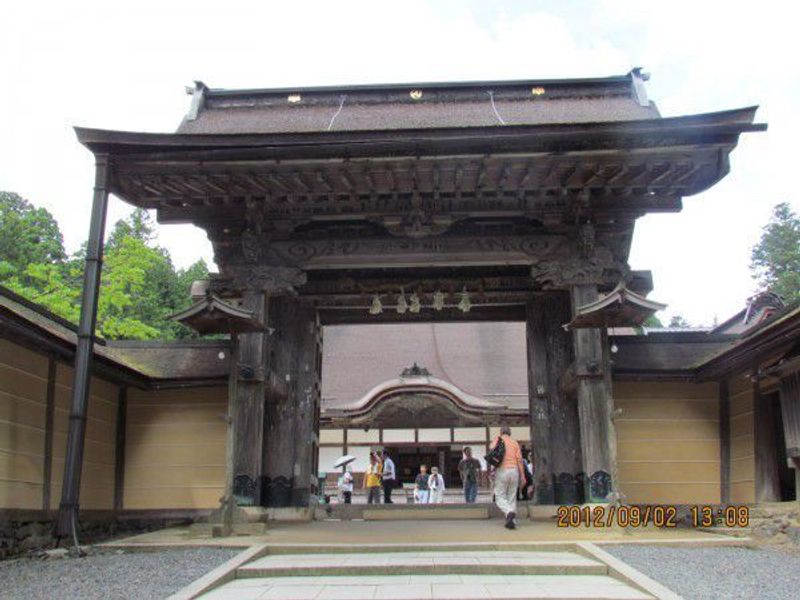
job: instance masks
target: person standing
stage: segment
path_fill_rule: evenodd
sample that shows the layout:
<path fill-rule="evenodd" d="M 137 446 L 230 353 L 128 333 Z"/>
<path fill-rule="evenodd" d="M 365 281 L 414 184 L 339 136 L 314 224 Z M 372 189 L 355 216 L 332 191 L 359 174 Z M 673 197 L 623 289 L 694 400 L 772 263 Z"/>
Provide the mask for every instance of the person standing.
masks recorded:
<path fill-rule="evenodd" d="M 365 474 L 363 487 L 367 492 L 367 504 L 380 504 L 381 478 L 381 463 L 376 452 L 370 452 L 369 459 L 370 463 Z"/>
<path fill-rule="evenodd" d="M 429 499 L 428 477 L 427 470 L 427 466 L 424 464 L 420 466 L 420 472 L 415 479 L 414 496 L 416 504 L 427 504 Z"/>
<path fill-rule="evenodd" d="M 496 469 L 495 474 L 494 491 L 496 504 L 505 516 L 505 527 L 509 529 L 516 529 L 517 491 L 519 487 L 525 480 L 525 475 L 521 451 L 519 443 L 512 438 L 509 425 L 502 425 L 499 435 L 490 446 L 490 451 L 494 449 L 502 439 L 505 449 L 502 460 Z"/>
<path fill-rule="evenodd" d="M 390 457 L 388 452 L 385 448 L 382 452 L 383 464 L 382 478 L 384 501 L 385 504 L 392 504 L 393 502 L 391 496 L 392 490 L 396 483 L 396 476 L 395 465 L 393 461 Z"/>
<path fill-rule="evenodd" d="M 431 474 L 428 479 L 429 498 L 428 503 L 431 504 L 439 504 L 443 503 L 445 484 L 443 477 L 439 472 L 438 467 L 434 466 L 431 469 Z"/>
<path fill-rule="evenodd" d="M 478 488 L 478 479 L 481 468 L 480 461 L 472 456 L 472 448 L 468 446 L 463 449 L 463 458 L 460 462 L 458 468 L 461 478 L 463 486 L 465 503 L 476 503 Z"/>
<path fill-rule="evenodd" d="M 525 501 L 529 500 L 529 491 L 532 484 L 532 470 L 529 461 L 529 453 L 526 453 L 524 446 L 521 450 L 522 454 L 524 479 L 520 481 L 520 486 L 517 495 L 517 500 Z"/>
<path fill-rule="evenodd" d="M 348 464 L 339 480 L 339 491 L 341 492 L 344 504 L 351 504 L 352 500 L 353 484 L 353 478 L 350 466 Z"/>

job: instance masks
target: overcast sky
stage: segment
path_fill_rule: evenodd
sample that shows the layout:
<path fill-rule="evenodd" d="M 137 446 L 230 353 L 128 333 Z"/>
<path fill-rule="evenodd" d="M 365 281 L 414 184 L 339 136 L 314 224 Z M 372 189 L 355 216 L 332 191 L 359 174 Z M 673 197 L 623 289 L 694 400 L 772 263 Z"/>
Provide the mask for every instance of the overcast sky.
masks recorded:
<path fill-rule="evenodd" d="M 758 121 L 769 122 L 769 132 L 745 135 L 732 156 L 732 173 L 712 190 L 686 199 L 681 214 L 648 216 L 638 221 L 630 261 L 632 268 L 652 270 L 656 287 L 650 297 L 669 304 L 667 315 L 680 313 L 696 324 L 708 324 L 736 312 L 755 288 L 748 269 L 750 247 L 756 242 L 774 204 L 787 200 L 798 210 L 796 142 L 800 137 L 800 48 L 795 15 L 786 12 L 791 3 L 754 3 L 661 1 L 489 2 L 471 1 L 403 2 L 244 2 L 234 1 L 40 2 L 0 2 L 0 189 L 15 191 L 52 212 L 60 224 L 68 250 L 74 251 L 87 236 L 93 174 L 91 155 L 76 142 L 71 126 L 162 132 L 174 131 L 189 105 L 183 88 L 197 78 L 212 87 L 257 87 L 518 78 L 594 77 L 623 74 L 639 65 L 652 75 L 647 91 L 665 117 L 759 104 Z M 210 245 L 201 229 L 175 225 L 159 227 L 159 238 L 179 267 L 203 257 L 212 264 Z M 109 215 L 111 222 L 125 215 L 131 207 L 113 198 Z"/>

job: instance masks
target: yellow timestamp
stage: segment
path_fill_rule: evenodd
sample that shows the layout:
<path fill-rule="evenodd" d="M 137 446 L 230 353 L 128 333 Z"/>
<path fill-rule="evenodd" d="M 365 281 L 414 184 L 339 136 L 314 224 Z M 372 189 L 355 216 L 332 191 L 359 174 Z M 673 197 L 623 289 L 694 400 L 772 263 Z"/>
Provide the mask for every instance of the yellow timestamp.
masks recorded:
<path fill-rule="evenodd" d="M 572 505 L 564 505 L 557 508 L 557 526 L 563 528 L 592 527 L 597 528 L 620 527 L 640 527 L 675 528 L 681 525 L 697 528 L 720 526 L 731 528 L 739 527 L 744 528 L 749 526 L 750 515 L 748 506 L 735 505 L 720 507 L 708 505 L 692 505 L 679 507 L 675 505 L 602 505 L 598 506 Z"/>
<path fill-rule="evenodd" d="M 748 506 L 738 505 L 732 505 L 724 507 L 717 507 L 706 505 L 690 506 L 690 513 L 692 526 L 697 527 L 705 527 L 722 526 L 730 528 L 744 528 L 749 526 L 750 516 L 750 510 Z"/>
<path fill-rule="evenodd" d="M 672 528 L 677 527 L 679 523 L 677 506 L 668 505 L 630 505 L 586 506 L 573 505 L 569 506 L 559 506 L 557 510 L 557 527 L 593 527 L 597 528 L 616 527 L 642 527 L 653 526 L 661 528 Z"/>

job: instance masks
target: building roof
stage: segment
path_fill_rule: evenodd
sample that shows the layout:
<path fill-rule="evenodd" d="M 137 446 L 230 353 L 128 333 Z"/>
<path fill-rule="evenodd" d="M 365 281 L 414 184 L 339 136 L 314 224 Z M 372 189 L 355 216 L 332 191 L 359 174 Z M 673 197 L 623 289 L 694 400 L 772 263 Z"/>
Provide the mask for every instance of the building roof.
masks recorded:
<path fill-rule="evenodd" d="M 786 305 L 778 295 L 771 292 L 761 292 L 748 299 L 744 308 L 712 329 L 714 333 L 742 333 L 751 329 L 757 325 L 768 321 L 784 310 Z"/>
<path fill-rule="evenodd" d="M 397 379 L 402 371 L 416 363 L 436 378 L 452 384 L 469 395 L 513 408 L 527 408 L 528 400 L 525 325 L 521 323 L 502 322 L 486 323 L 467 322 L 463 323 L 379 324 L 330 326 L 324 330 L 322 395 L 324 408 L 348 408 L 360 400 L 372 389 L 386 381 Z"/>
<path fill-rule="evenodd" d="M 98 373 L 115 380 L 121 380 L 134 385 L 157 387 L 175 384 L 224 382 L 227 378 L 229 366 L 230 340 L 146 341 L 108 341 L 101 338 L 95 341 L 94 351 Z M 52 353 L 69 362 L 73 359 L 77 337 L 75 325 L 59 317 L 41 306 L 31 302 L 8 289 L 0 286 L 0 334 L 20 343 L 26 344 L 39 351 Z"/>
<path fill-rule="evenodd" d="M 491 126 L 602 122 L 653 119 L 660 117 L 655 105 L 646 98 L 643 82 L 647 79 L 637 68 L 625 75 L 604 78 L 557 80 L 534 80 L 432 83 L 238 90 L 210 89 L 201 82 L 195 84 L 191 109 L 178 128 L 178 133 L 270 133 L 481 127 Z"/>
<path fill-rule="evenodd" d="M 498 407 L 514 410 L 526 409 L 528 402 L 526 327 L 524 322 L 464 322 L 456 323 L 408 323 L 328 326 L 324 330 L 322 395 L 323 409 L 337 412 L 355 408 L 376 389 L 399 378 L 415 364 L 425 368 L 432 379 L 459 389 L 459 395 L 477 408 Z M 740 335 L 698 331 L 649 330 L 643 335 L 630 330 L 627 335 L 611 334 L 613 377 L 618 378 L 705 380 L 724 377 L 795 347 L 800 339 L 800 306 L 789 306 L 768 321 L 761 321 Z M 95 345 L 96 374 L 143 388 L 225 383 L 230 369 L 230 340 L 142 341 L 99 341 Z M 73 358 L 76 339 L 75 326 L 0 285 L 0 335 L 69 362 Z"/>

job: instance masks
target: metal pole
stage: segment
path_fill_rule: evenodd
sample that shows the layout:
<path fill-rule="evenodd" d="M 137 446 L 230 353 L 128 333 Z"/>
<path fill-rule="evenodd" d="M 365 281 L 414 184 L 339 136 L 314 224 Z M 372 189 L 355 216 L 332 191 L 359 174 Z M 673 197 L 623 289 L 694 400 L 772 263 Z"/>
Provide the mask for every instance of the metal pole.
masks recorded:
<path fill-rule="evenodd" d="M 86 253 L 81 312 L 77 336 L 72 397 L 63 481 L 57 529 L 57 535 L 61 537 L 69 535 L 78 519 L 80 482 L 84 445 L 92 359 L 102 261 L 104 235 L 108 198 L 109 165 L 107 155 L 96 155 L 96 173 L 88 243 Z"/>

